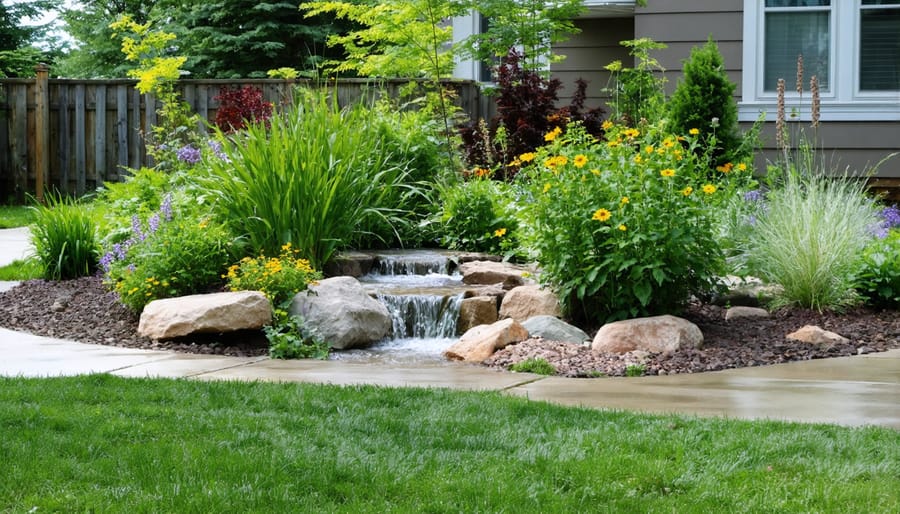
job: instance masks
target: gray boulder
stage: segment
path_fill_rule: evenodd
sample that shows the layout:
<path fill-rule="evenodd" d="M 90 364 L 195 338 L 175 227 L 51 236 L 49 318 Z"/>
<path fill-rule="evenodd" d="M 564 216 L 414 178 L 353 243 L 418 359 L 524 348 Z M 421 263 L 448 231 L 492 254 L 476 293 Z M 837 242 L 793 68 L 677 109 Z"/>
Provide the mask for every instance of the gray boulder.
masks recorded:
<path fill-rule="evenodd" d="M 320 337 L 336 349 L 347 349 L 367 346 L 384 338 L 391 333 L 392 323 L 390 315 L 386 307 L 369 296 L 359 281 L 351 277 L 335 277 L 322 280 L 295 296 L 289 308 L 290 315 L 300 315 L 308 326 L 315 330 Z"/>
<path fill-rule="evenodd" d="M 597 352 L 622 354 L 638 350 L 642 350 L 654 353 L 674 352 L 683 347 L 701 348 L 703 341 L 703 335 L 697 326 L 684 319 L 669 315 L 664 315 L 613 322 L 602 326 L 595 336 L 592 345 L 592 350 Z"/>
<path fill-rule="evenodd" d="M 540 337 L 547 340 L 566 342 L 582 345 L 590 339 L 589 335 L 580 329 L 561 320 L 553 316 L 547 315 L 533 316 L 522 323 L 522 325 L 529 333 L 533 337 Z"/>
<path fill-rule="evenodd" d="M 260 329 L 271 322 L 272 307 L 270 302 L 263 293 L 256 291 L 241 291 L 209 294 L 203 294 L 155 300 L 146 305 L 141 315 L 137 332 L 142 336 L 158 340 L 175 338 L 197 333 L 220 333 Z"/>

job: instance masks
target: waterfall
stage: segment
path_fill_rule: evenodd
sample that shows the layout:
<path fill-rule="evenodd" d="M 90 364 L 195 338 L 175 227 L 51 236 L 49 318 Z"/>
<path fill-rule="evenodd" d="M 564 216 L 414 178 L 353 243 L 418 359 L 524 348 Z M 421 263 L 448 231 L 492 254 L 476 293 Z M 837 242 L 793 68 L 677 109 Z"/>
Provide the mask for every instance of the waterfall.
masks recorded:
<path fill-rule="evenodd" d="M 394 339 L 411 339 L 454 338 L 456 334 L 460 305 L 464 294 L 449 296 L 420 294 L 416 295 L 401 295 L 379 294 L 375 297 L 386 306 L 392 318 Z"/>

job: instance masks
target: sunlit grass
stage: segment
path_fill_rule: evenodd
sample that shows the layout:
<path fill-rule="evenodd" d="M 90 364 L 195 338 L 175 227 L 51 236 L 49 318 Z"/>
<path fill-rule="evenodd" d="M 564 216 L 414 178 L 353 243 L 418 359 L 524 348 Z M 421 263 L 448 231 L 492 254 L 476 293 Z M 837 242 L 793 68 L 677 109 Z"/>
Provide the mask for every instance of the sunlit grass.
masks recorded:
<path fill-rule="evenodd" d="M 492 393 L 464 393 L 436 390 L 118 378 L 101 374 L 87 377 L 42 379 L 0 378 L 0 445 L 4 480 L 0 482 L 0 510 L 16 512 L 88 511 L 103 512 L 805 512 L 895 512 L 900 500 L 900 432 L 878 428 L 853 429 L 828 426 L 655 416 L 560 407 Z"/>
<path fill-rule="evenodd" d="M 0 206 L 0 229 L 23 227 L 28 225 L 34 222 L 34 210 L 27 206 Z"/>
<path fill-rule="evenodd" d="M 0 281 L 20 281 L 41 278 L 42 274 L 42 269 L 40 264 L 35 258 L 16 260 L 5 266 L 0 267 Z"/>

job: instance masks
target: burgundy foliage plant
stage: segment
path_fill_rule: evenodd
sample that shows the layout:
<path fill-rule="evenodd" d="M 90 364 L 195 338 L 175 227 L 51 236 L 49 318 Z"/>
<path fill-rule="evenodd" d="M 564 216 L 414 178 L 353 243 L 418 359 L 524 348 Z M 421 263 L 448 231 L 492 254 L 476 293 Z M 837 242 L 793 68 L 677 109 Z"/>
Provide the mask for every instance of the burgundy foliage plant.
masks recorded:
<path fill-rule="evenodd" d="M 264 101 L 262 89 L 247 85 L 242 87 L 222 87 L 215 99 L 219 104 L 215 119 L 216 126 L 224 132 L 229 133 L 245 128 L 248 121 L 253 122 L 268 122 L 272 115 L 272 103 Z"/>

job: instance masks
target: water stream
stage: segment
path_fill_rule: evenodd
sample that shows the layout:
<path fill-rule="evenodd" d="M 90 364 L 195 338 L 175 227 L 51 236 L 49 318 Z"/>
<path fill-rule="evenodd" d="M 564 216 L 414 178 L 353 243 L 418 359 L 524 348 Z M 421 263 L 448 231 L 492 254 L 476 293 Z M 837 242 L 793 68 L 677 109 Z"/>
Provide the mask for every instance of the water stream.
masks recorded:
<path fill-rule="evenodd" d="M 392 317 L 393 336 L 368 348 L 334 352 L 331 358 L 336 360 L 403 364 L 446 363 L 442 354 L 457 338 L 457 326 L 460 305 L 465 291 L 460 275 L 454 272 L 455 265 L 449 255 L 435 251 L 414 250 L 385 252 L 377 255 L 373 271 L 359 280 L 378 301 L 385 305 Z"/>

